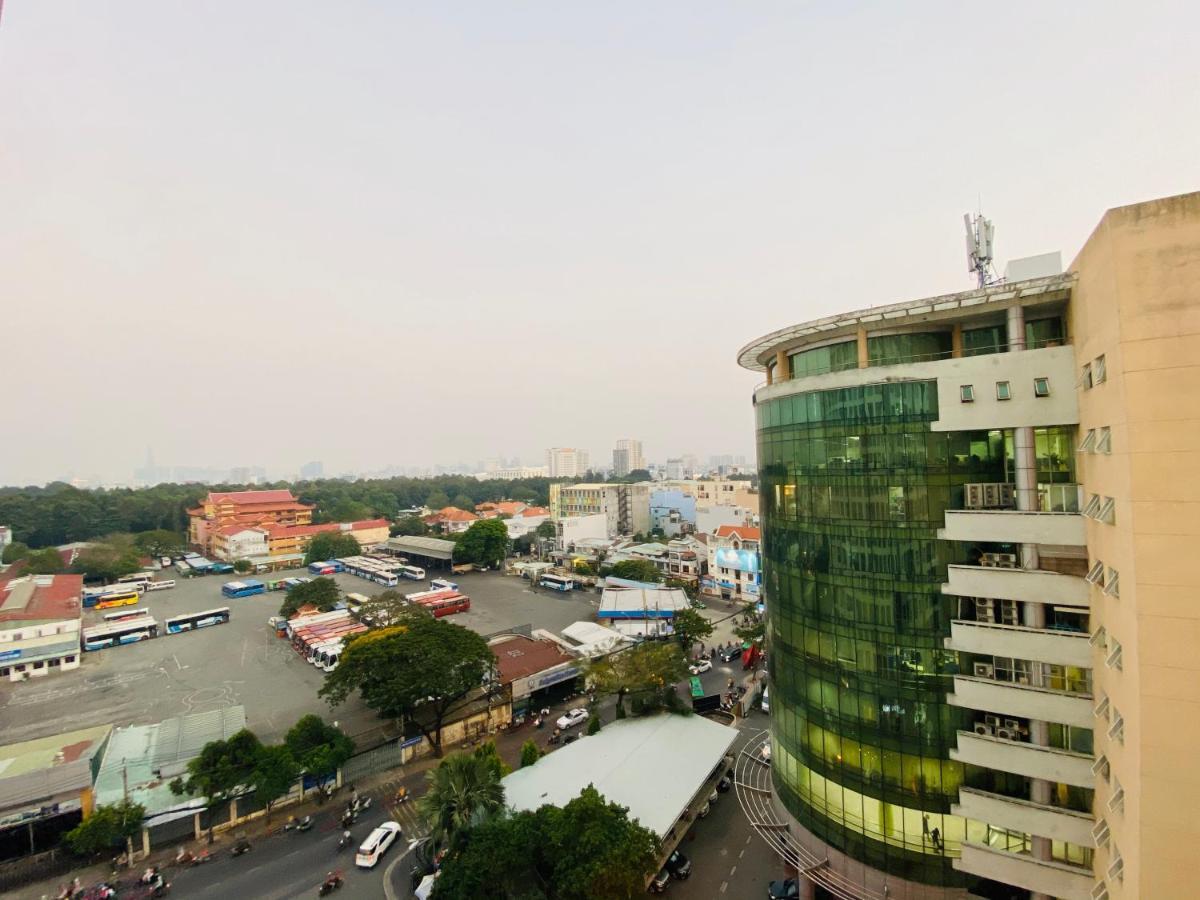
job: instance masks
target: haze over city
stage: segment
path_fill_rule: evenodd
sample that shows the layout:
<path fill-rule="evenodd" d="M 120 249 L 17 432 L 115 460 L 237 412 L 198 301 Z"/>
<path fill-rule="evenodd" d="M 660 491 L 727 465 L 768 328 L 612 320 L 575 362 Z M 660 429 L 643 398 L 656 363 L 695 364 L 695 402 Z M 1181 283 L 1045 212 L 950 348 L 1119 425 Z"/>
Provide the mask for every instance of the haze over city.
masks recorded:
<path fill-rule="evenodd" d="M 582 446 L 602 463 L 619 437 L 641 438 L 648 457 L 753 453 L 750 390 L 759 378 L 735 366 L 737 348 L 756 335 L 819 315 L 968 288 L 960 216 L 981 207 L 998 224 L 997 261 L 1055 249 L 1069 262 L 1105 208 L 1192 188 L 1199 146 L 1193 4 L 975 7 L 946 3 L 907 7 L 657 3 L 642 7 L 475 3 L 421 6 L 360 3 L 103 4 L 8 0 L 0 24 L 0 303 L 5 413 L 0 422 L 0 484 L 29 484 L 69 475 L 125 481 L 152 446 L 159 465 L 260 466 L 279 474 L 320 459 L 329 474 L 505 456 L 539 463 L 546 446 Z"/>

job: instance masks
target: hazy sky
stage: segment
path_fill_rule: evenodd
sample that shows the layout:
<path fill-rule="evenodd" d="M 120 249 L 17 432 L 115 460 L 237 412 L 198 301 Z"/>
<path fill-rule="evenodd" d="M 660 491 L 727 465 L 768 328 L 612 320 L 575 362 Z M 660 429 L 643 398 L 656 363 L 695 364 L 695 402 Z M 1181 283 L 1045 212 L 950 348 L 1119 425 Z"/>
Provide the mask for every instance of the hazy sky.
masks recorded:
<path fill-rule="evenodd" d="M 651 461 L 681 453 L 753 452 L 750 390 L 759 378 L 734 364 L 740 345 L 774 328 L 836 311 L 968 288 L 960 216 L 980 202 L 996 223 L 998 260 L 1059 248 L 1069 262 L 1106 207 L 1197 189 L 1200 166 L 1200 6 L 1188 3 L 942 3 L 504 3 L 104 0 L 6 0 L 0 25 L 0 347 L 4 412 L 0 419 L 0 483 L 35 483 L 65 474 L 126 479 L 152 444 L 159 464 L 262 465 L 282 474 L 313 458 L 334 472 L 520 454 L 533 462 L 549 444 L 584 446 L 606 461 L 617 437 L 641 437 Z"/>

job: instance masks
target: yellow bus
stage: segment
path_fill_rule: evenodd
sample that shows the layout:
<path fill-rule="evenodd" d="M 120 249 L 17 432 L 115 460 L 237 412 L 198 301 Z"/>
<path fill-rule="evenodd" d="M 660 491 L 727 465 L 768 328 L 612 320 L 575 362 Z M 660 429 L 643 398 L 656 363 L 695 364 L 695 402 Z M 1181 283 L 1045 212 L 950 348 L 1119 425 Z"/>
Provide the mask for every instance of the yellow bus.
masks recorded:
<path fill-rule="evenodd" d="M 104 596 L 96 603 L 95 608 L 99 610 L 132 605 L 137 605 L 140 600 L 140 594 L 134 590 L 129 592 L 112 594 Z"/>

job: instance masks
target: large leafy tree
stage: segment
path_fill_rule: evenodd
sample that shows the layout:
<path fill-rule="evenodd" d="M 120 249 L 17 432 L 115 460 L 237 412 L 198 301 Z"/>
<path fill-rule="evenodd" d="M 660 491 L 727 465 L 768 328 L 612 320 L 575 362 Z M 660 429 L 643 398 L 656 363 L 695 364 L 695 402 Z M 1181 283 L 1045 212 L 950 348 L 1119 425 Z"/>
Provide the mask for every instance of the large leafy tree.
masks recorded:
<path fill-rule="evenodd" d="M 442 754 L 442 728 L 452 714 L 466 706 L 493 678 L 496 661 L 484 638 L 469 629 L 430 617 L 411 619 L 403 625 L 372 630 L 349 640 L 336 669 L 329 675 L 319 694 L 335 706 L 357 690 L 366 705 L 383 716 L 411 722 L 429 741 L 437 756 Z"/>
<path fill-rule="evenodd" d="M 90 816 L 64 835 L 65 840 L 74 852 L 81 855 L 90 855 L 111 849 L 122 844 L 140 832 L 145 814 L 145 806 L 128 800 L 123 800 L 115 804 L 97 806 Z"/>
<path fill-rule="evenodd" d="M 46 549 L 29 551 L 25 558 L 25 565 L 24 572 L 28 574 L 57 574 L 65 571 L 67 567 L 58 551 L 54 548 L 44 548 Z"/>
<path fill-rule="evenodd" d="M 184 794 L 206 798 L 210 807 L 254 783 L 254 774 L 263 746 L 257 737 L 246 728 L 232 735 L 228 740 L 210 742 L 203 747 L 200 754 L 187 763 L 187 778 L 176 778 L 170 785 L 171 792 L 180 795 Z M 209 840 L 212 841 L 212 823 L 210 819 Z"/>
<path fill-rule="evenodd" d="M 296 586 L 287 591 L 281 605 L 279 616 L 289 617 L 302 607 L 311 604 L 322 612 L 331 610 L 342 597 L 335 582 L 330 577 L 318 577 L 307 583 Z"/>
<path fill-rule="evenodd" d="M 0 557 L 0 562 L 7 565 L 14 563 L 28 556 L 30 549 L 28 545 L 19 541 L 15 541 L 4 547 L 3 553 Z"/>
<path fill-rule="evenodd" d="M 556 525 L 552 520 L 548 519 L 539 524 L 536 529 L 536 533 L 539 538 L 554 538 L 556 535 Z"/>
<path fill-rule="evenodd" d="M 468 831 L 502 812 L 504 805 L 504 790 L 501 784 L 499 771 L 490 756 L 460 752 L 452 754 L 427 774 L 428 790 L 419 802 L 419 810 L 429 826 L 431 838 L 438 847 L 453 851 L 461 847 Z"/>
<path fill-rule="evenodd" d="M 301 773 L 300 767 L 287 744 L 262 747 L 257 756 L 254 767 L 250 775 L 250 783 L 254 786 L 257 799 L 265 805 L 268 825 L 273 806 L 276 801 L 287 794 L 298 779 Z"/>
<path fill-rule="evenodd" d="M 652 561 L 641 559 L 619 561 L 612 566 L 603 569 L 601 574 L 642 582 L 661 583 L 664 577 Z"/>
<path fill-rule="evenodd" d="M 304 558 L 305 565 L 315 562 L 328 560 L 357 555 L 361 553 L 361 546 L 356 538 L 352 534 L 337 532 L 326 532 L 315 535 L 310 542 Z"/>
<path fill-rule="evenodd" d="M 457 561 L 489 566 L 498 566 L 507 555 L 509 542 L 507 529 L 502 520 L 496 519 L 487 519 L 474 522 L 464 533 L 455 550 L 454 555 Z"/>
<path fill-rule="evenodd" d="M 674 687 L 687 676 L 687 659 L 676 643 L 646 642 L 627 650 L 599 658 L 588 667 L 587 680 L 598 693 L 615 695 L 620 709 L 626 696 L 633 700 L 635 709 L 679 708 L 679 699 Z"/>
<path fill-rule="evenodd" d="M 428 534 L 429 528 L 419 516 L 404 516 L 396 521 L 390 528 L 390 535 L 394 537 L 397 536 L 420 536 Z"/>
<path fill-rule="evenodd" d="M 77 557 L 72 567 L 75 572 L 82 574 L 89 580 L 113 581 L 121 576 L 137 572 L 140 566 L 138 550 L 131 536 L 127 534 L 110 534 L 105 538 L 82 550 Z"/>
<path fill-rule="evenodd" d="M 713 634 L 713 627 L 709 620 L 694 609 L 681 609 L 676 611 L 673 621 L 674 634 L 680 645 L 686 653 L 695 643 L 707 640 Z"/>
<path fill-rule="evenodd" d="M 410 604 L 399 591 L 389 589 L 372 597 L 358 608 L 357 615 L 366 624 L 372 627 L 386 627 L 405 624 L 414 619 L 430 618 L 431 614 L 418 604 Z"/>
<path fill-rule="evenodd" d="M 607 801 L 591 785 L 563 808 L 548 806 L 485 822 L 466 831 L 461 848 L 447 854 L 433 893 L 434 900 L 484 895 L 499 900 L 589 900 L 600 897 L 621 900 L 644 895 L 647 877 L 655 870 L 659 847 L 655 834 L 628 817 L 628 809 Z"/>
<path fill-rule="evenodd" d="M 145 554 L 156 557 L 167 556 L 173 556 L 183 550 L 184 540 L 181 533 L 165 529 L 153 529 L 138 533 L 134 538 L 136 546 Z"/>
<path fill-rule="evenodd" d="M 332 774 L 348 760 L 353 753 L 354 741 L 339 729 L 328 724 L 315 714 L 306 714 L 287 733 L 284 742 L 299 765 L 310 774 L 320 777 Z"/>

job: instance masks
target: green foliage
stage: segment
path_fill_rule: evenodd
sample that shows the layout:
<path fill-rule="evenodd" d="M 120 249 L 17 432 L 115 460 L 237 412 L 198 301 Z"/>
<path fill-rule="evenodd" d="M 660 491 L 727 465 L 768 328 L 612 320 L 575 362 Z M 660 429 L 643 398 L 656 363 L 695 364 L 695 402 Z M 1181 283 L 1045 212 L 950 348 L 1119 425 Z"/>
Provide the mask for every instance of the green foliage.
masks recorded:
<path fill-rule="evenodd" d="M 507 555 L 509 542 L 507 529 L 502 520 L 494 519 L 485 519 L 474 522 L 464 533 L 455 550 L 454 557 L 456 562 L 466 562 L 488 566 L 499 566 Z"/>
<path fill-rule="evenodd" d="M 681 647 L 687 652 L 693 644 L 707 640 L 713 634 L 713 626 L 706 618 L 694 609 L 681 609 L 677 611 L 673 620 L 674 634 Z"/>
<path fill-rule="evenodd" d="M 591 785 L 563 808 L 547 805 L 483 823 L 468 832 L 461 850 L 447 855 L 431 896 L 436 900 L 455 900 L 462 897 L 488 897 L 497 900 L 590 900 L 594 898 L 625 900 L 644 895 L 646 878 L 655 870 L 659 848 L 655 834 L 628 817 L 628 809 L 607 801 Z"/>
<path fill-rule="evenodd" d="M 698 593 L 696 583 L 678 578 L 666 578 L 664 582 L 664 587 L 679 589 L 683 591 L 690 601 L 695 602 Z"/>
<path fill-rule="evenodd" d="M 317 533 L 310 542 L 304 558 L 304 564 L 308 565 L 314 562 L 325 561 L 345 557 L 359 555 L 362 549 L 358 541 L 352 534 L 337 532 Z M 353 520 L 339 520 L 343 521 L 355 521 Z"/>
<path fill-rule="evenodd" d="M 25 564 L 24 573 L 29 574 L 54 574 L 64 572 L 67 568 L 63 561 L 62 557 L 55 548 L 44 548 L 46 549 L 29 551 L 25 558 Z"/>
<path fill-rule="evenodd" d="M 127 800 L 111 805 L 102 805 L 95 808 L 90 816 L 64 835 L 66 842 L 75 853 L 86 856 L 105 851 L 121 845 L 127 840 L 140 832 L 145 814 L 144 806 Z"/>
<path fill-rule="evenodd" d="M 347 497 L 341 497 L 318 503 L 314 515 L 314 523 L 323 524 L 359 521 L 372 518 L 374 514 L 372 507 L 366 503 Z"/>
<path fill-rule="evenodd" d="M 590 736 L 600 732 L 602 725 L 601 720 L 598 714 L 594 714 L 589 718 L 586 730 L 586 734 Z"/>
<path fill-rule="evenodd" d="M 30 550 L 27 544 L 18 541 L 14 541 L 5 547 L 0 562 L 7 565 L 14 563 L 22 559 L 26 558 Z"/>
<path fill-rule="evenodd" d="M 498 780 L 509 774 L 513 771 L 500 756 L 494 740 L 489 740 L 475 749 L 473 755 L 477 758 L 487 763 L 493 770 Z"/>
<path fill-rule="evenodd" d="M 610 567 L 605 567 L 600 570 L 602 574 L 630 580 L 653 583 L 659 583 L 663 582 L 663 575 L 652 561 L 641 559 L 634 559 L 619 562 Z"/>
<path fill-rule="evenodd" d="M 469 831 L 501 813 L 504 808 L 504 790 L 493 758 L 486 754 L 453 753 L 427 774 L 428 791 L 419 801 L 418 810 L 430 827 L 430 836 L 435 846 L 455 851 L 461 847 Z"/>
<path fill-rule="evenodd" d="M 253 569 L 253 564 L 247 559 L 238 559 L 232 564 L 236 573 L 243 574 L 250 573 Z"/>
<path fill-rule="evenodd" d="M 392 537 L 399 536 L 422 536 L 429 533 L 429 528 L 420 517 L 414 516 L 406 516 L 397 520 L 390 528 L 390 534 Z"/>
<path fill-rule="evenodd" d="M 184 547 L 184 539 L 181 533 L 166 529 L 154 529 L 137 533 L 134 537 L 135 544 L 143 554 L 155 557 L 174 556 L 180 553 Z"/>
<path fill-rule="evenodd" d="M 122 576 L 138 571 L 140 567 L 138 551 L 131 535 L 127 534 L 112 534 L 80 551 L 71 569 L 75 572 L 84 575 L 87 580 L 113 581 Z"/>
<path fill-rule="evenodd" d="M 460 493 L 455 496 L 451 502 L 450 505 L 466 511 L 474 513 L 475 502 L 469 496 Z"/>
<path fill-rule="evenodd" d="M 537 536 L 541 538 L 552 538 L 556 537 L 556 525 L 552 520 L 548 519 L 538 525 L 536 529 Z"/>
<path fill-rule="evenodd" d="M 631 697 L 631 708 L 635 714 L 665 707 L 673 709 L 679 700 L 674 687 L 687 676 L 687 660 L 676 643 L 646 642 L 629 650 L 597 659 L 587 668 L 587 681 L 599 694 L 615 694 L 619 705 L 627 694 Z"/>
<path fill-rule="evenodd" d="M 328 724 L 315 714 L 304 715 L 288 732 L 284 742 L 293 757 L 303 770 L 317 776 L 330 775 L 350 759 L 354 750 L 354 741 L 339 729 Z"/>
<path fill-rule="evenodd" d="M 287 591 L 279 612 L 280 616 L 289 617 L 306 604 L 312 604 L 321 612 L 330 611 L 341 598 L 340 591 L 331 577 L 316 577 L 310 582 L 296 586 Z"/>
<path fill-rule="evenodd" d="M 249 781 L 254 787 L 257 799 L 266 806 L 268 823 L 272 806 L 276 800 L 286 795 L 299 778 L 301 770 L 287 745 L 272 745 L 263 747 L 259 750 Z"/>
<path fill-rule="evenodd" d="M 451 505 L 450 496 L 443 490 L 435 490 L 426 497 L 423 505 L 436 512 Z"/>
<path fill-rule="evenodd" d="M 374 596 L 360 606 L 356 614 L 358 618 L 370 627 L 386 627 L 404 625 L 415 619 L 428 619 L 433 615 L 418 604 L 409 604 L 400 592 L 391 588 Z"/>
<path fill-rule="evenodd" d="M 522 768 L 535 764 L 541 757 L 541 752 L 536 743 L 533 739 L 527 739 L 521 747 L 520 766 Z"/>
<path fill-rule="evenodd" d="M 587 560 L 579 559 L 575 559 L 572 564 L 574 571 L 585 576 L 592 576 L 596 574 L 596 569 Z"/>
<path fill-rule="evenodd" d="M 227 741 L 216 741 L 206 744 L 199 755 L 188 762 L 186 779 L 178 779 L 170 785 L 174 793 L 207 798 L 211 803 L 223 799 L 236 789 L 252 785 L 254 774 L 263 745 L 251 731 L 243 729 L 230 737 Z"/>
<path fill-rule="evenodd" d="M 429 741 L 437 755 L 441 755 L 441 729 L 450 714 L 466 705 L 480 690 L 485 678 L 494 672 L 496 660 L 485 640 L 473 631 L 445 621 L 429 617 L 411 619 L 402 626 L 374 629 L 349 641 L 335 670 L 329 675 L 319 693 L 332 705 L 338 705 L 357 690 L 365 704 L 383 717 L 406 720 L 414 724 Z"/>

